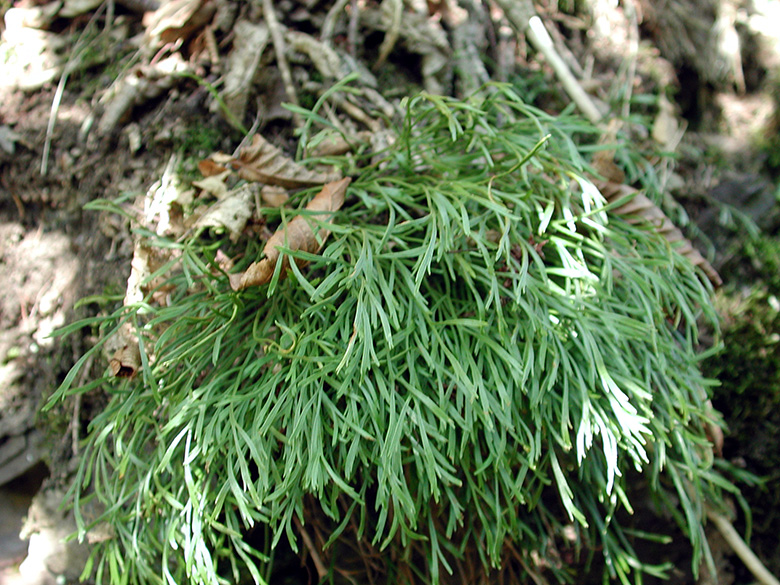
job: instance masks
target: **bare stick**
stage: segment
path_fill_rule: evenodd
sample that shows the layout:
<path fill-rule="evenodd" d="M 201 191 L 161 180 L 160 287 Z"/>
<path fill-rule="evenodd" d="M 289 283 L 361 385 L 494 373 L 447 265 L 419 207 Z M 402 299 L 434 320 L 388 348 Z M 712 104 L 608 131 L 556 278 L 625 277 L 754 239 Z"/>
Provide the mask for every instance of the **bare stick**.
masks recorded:
<path fill-rule="evenodd" d="M 306 548 L 311 556 L 318 574 L 319 579 L 322 580 L 327 576 L 328 571 L 324 563 L 319 555 L 311 538 L 304 528 L 302 524 L 297 516 L 293 516 L 294 521 L 298 530 L 300 533 Z"/>
<path fill-rule="evenodd" d="M 263 0 L 263 12 L 270 31 L 277 63 L 280 71 L 287 96 L 291 103 L 298 106 L 299 104 L 289 64 L 286 58 L 286 47 L 283 32 L 275 13 L 273 4 L 273 0 Z M 297 125 L 300 125 L 300 119 L 297 115 L 292 116 Z"/>
<path fill-rule="evenodd" d="M 556 51 L 553 42 L 540 18 L 536 15 L 535 10 L 530 0 L 496 0 L 512 25 L 520 32 L 525 34 L 533 46 L 545 56 L 568 94 L 585 116 L 594 124 L 599 122 L 602 118 L 602 114 L 591 98 L 584 90 L 563 60 Z"/>
<path fill-rule="evenodd" d="M 384 0 L 382 4 L 382 11 L 385 12 L 388 4 L 391 18 L 390 24 L 379 50 L 379 56 L 373 67 L 373 71 L 377 71 L 382 66 L 394 47 L 400 35 L 401 24 L 403 11 L 403 0 Z"/>
<path fill-rule="evenodd" d="M 334 37 L 336 25 L 338 20 L 351 0 L 337 0 L 337 2 L 331 7 L 327 13 L 321 29 L 320 37 L 322 42 L 332 46 L 333 37 Z"/>
<path fill-rule="evenodd" d="M 706 513 L 708 518 L 713 522 L 724 538 L 761 585 L 780 585 L 780 581 L 770 573 L 753 552 L 745 543 L 729 521 L 725 517 L 709 508 L 707 508 Z"/>
<path fill-rule="evenodd" d="M 601 120 L 602 114 L 571 72 L 569 68 L 555 50 L 553 42 L 539 17 L 534 15 L 529 21 L 529 26 L 526 32 L 529 39 L 536 49 L 543 53 L 558 77 L 566 91 L 582 112 L 592 123 L 596 124 Z"/>
<path fill-rule="evenodd" d="M 350 18 L 348 23 L 347 40 L 347 46 L 349 54 L 354 57 L 357 55 L 358 35 L 360 9 L 359 5 L 359 0 L 351 0 Z"/>

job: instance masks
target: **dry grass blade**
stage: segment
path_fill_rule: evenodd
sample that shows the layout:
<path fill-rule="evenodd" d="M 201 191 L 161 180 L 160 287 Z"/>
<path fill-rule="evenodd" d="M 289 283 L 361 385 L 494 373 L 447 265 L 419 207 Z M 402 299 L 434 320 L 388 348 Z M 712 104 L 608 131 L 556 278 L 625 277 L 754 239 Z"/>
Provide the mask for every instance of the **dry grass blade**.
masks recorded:
<path fill-rule="evenodd" d="M 687 258 L 704 272 L 716 288 L 722 285 L 722 279 L 712 266 L 662 211 L 648 198 L 632 187 L 611 182 L 596 182 L 596 185 L 609 202 L 617 201 L 626 197 L 632 197 L 629 201 L 613 209 L 613 212 L 626 217 L 627 221 L 635 224 L 645 221 L 651 224 L 675 249 L 679 253 Z"/>
<path fill-rule="evenodd" d="M 241 149 L 238 157 L 231 162 L 237 168 L 239 176 L 245 180 L 291 188 L 307 187 L 338 180 L 341 176 L 336 173 L 325 173 L 310 170 L 298 164 L 283 154 L 281 150 L 268 142 L 261 135 L 255 135 L 251 145 Z"/>
<path fill-rule="evenodd" d="M 321 228 L 315 232 L 312 225 L 312 220 L 299 214 L 285 226 L 276 231 L 266 243 L 264 251 L 265 258 L 250 265 L 244 273 L 230 274 L 230 285 L 235 290 L 241 290 L 251 286 L 259 286 L 270 282 L 280 255 L 280 246 L 293 250 L 316 253 L 330 233 L 326 228 Z M 306 210 L 318 215 L 318 219 L 326 220 L 342 206 L 347 187 L 352 179 L 345 178 L 340 180 L 326 184 L 307 206 Z M 281 277 L 284 277 L 290 260 L 284 256 Z M 306 264 L 302 261 L 295 261 L 300 268 Z"/>

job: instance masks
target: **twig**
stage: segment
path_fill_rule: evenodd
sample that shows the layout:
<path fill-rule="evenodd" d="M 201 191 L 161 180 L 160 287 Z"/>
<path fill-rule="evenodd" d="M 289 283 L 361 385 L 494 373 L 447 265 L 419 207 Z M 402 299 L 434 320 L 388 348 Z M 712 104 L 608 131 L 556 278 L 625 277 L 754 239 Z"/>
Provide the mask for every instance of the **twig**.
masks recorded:
<path fill-rule="evenodd" d="M 344 11 L 350 0 L 337 0 L 327 13 L 322 26 L 320 36 L 322 42 L 328 45 L 332 45 L 336 24 L 340 16 Z"/>
<path fill-rule="evenodd" d="M 707 507 L 706 513 L 709 520 L 713 522 L 724 538 L 733 550 L 758 581 L 763 585 L 780 585 L 780 581 L 770 573 L 753 552 L 742 539 L 733 526 L 724 516 Z"/>
<path fill-rule="evenodd" d="M 349 54 L 354 57 L 357 55 L 358 36 L 359 22 L 361 10 L 359 4 L 359 0 L 351 0 L 350 9 L 350 18 L 348 23 L 347 38 L 347 46 Z"/>
<path fill-rule="evenodd" d="M 636 75 L 637 62 L 639 49 L 639 34 L 638 21 L 634 6 L 630 1 L 623 5 L 623 10 L 628 22 L 628 58 L 621 67 L 625 72 L 625 89 L 622 99 L 622 103 L 621 114 L 624 119 L 628 119 L 630 112 L 630 103 Z"/>
<path fill-rule="evenodd" d="M 512 25 L 520 32 L 525 34 L 533 46 L 545 56 L 561 82 L 565 90 L 585 116 L 596 125 L 602 118 L 602 114 L 592 99 L 584 90 L 565 63 L 555 50 L 554 44 L 541 19 L 537 16 L 530 0 L 495 0 L 502 9 Z"/>
<path fill-rule="evenodd" d="M 357 121 L 364 124 L 375 133 L 381 128 L 381 123 L 378 121 L 372 118 L 357 106 L 353 104 L 343 97 L 339 95 L 332 95 L 332 101 L 348 115 Z"/>
<path fill-rule="evenodd" d="M 529 26 L 526 32 L 531 42 L 535 48 L 544 54 L 567 92 L 585 116 L 594 124 L 598 123 L 603 116 L 591 98 L 584 90 L 565 63 L 555 50 L 554 44 L 539 16 L 533 16 L 529 21 Z"/>
<path fill-rule="evenodd" d="M 566 44 L 566 42 L 557 26 L 551 26 L 547 31 L 551 37 L 557 52 L 568 66 L 578 78 L 582 79 L 586 78 L 584 65 L 579 63 L 576 57 Z M 568 25 L 570 29 L 576 27 L 576 18 L 566 18 L 564 15 L 558 14 L 559 21 L 566 27 L 569 20 Z M 586 54 L 582 56 L 586 58 L 592 54 Z"/>
<path fill-rule="evenodd" d="M 311 556 L 318 574 L 319 579 L 322 581 L 327 575 L 328 571 L 317 550 L 311 538 L 304 528 L 302 524 L 297 516 L 293 516 L 293 519 L 297 528 L 300 533 L 306 548 Z"/>
<path fill-rule="evenodd" d="M 299 106 L 299 102 L 297 96 L 289 64 L 286 57 L 286 47 L 283 32 L 276 16 L 273 4 L 273 0 L 263 0 L 263 11 L 265 19 L 270 31 L 275 54 L 278 67 L 281 74 L 287 97 L 293 105 Z M 293 113 L 293 119 L 297 126 L 303 124 L 299 116 Z"/>
<path fill-rule="evenodd" d="M 383 13 L 386 5 L 390 5 L 389 9 L 390 15 L 390 24 L 384 38 L 379 50 L 379 55 L 372 69 L 376 72 L 384 63 L 394 47 L 400 35 L 401 24 L 403 11 L 403 0 L 384 0 L 382 4 Z"/>
<path fill-rule="evenodd" d="M 81 394 L 76 394 L 74 401 L 74 405 L 71 423 L 71 432 L 72 454 L 75 459 L 79 454 L 79 424 L 82 396 Z"/>

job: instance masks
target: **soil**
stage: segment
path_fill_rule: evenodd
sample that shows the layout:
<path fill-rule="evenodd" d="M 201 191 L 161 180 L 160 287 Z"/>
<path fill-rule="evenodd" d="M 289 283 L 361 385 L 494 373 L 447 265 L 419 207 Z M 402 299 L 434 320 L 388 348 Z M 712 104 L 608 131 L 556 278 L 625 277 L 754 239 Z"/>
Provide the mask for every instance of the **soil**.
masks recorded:
<path fill-rule="evenodd" d="M 79 298 L 123 295 L 134 249 L 128 223 L 117 215 L 84 209 L 90 201 L 141 197 L 158 181 L 175 156 L 177 167 L 194 175 L 196 161 L 214 151 L 232 152 L 242 137 L 215 109 L 207 87 L 193 79 L 178 79 L 121 116 L 115 127 L 99 132 L 100 113 L 107 108 L 101 102 L 134 53 L 127 40 L 143 32 L 142 3 L 124 2 L 115 7 L 125 30 L 122 41 L 94 66 L 86 66 L 70 76 L 59 99 L 57 77 L 26 89 L 18 84 L 0 86 L 0 280 L 0 487 L 0 583 L 33 583 L 10 568 L 25 559 L 26 545 L 16 537 L 35 493 L 45 484 L 50 493 L 65 486 L 88 422 L 103 401 L 98 394 L 40 414 L 39 409 L 79 357 L 96 341 L 88 327 L 64 338 L 51 335 L 58 328 L 104 309 L 97 300 L 78 305 Z M 766 145 L 773 130 L 775 105 L 770 98 L 780 56 L 743 21 L 736 29 L 743 38 L 744 88 L 726 73 L 708 79 L 701 71 L 703 66 L 664 36 L 659 6 L 680 4 L 669 2 L 645 2 L 641 49 L 666 71 L 676 111 L 677 126 L 690 129 L 679 149 L 680 163 L 671 185 L 684 207 L 679 209 L 697 221 L 702 243 L 715 243 L 715 267 L 725 267 L 726 288 L 736 284 L 729 281 L 733 232 L 722 225 L 723 202 L 752 217 L 768 234 L 777 231 L 777 159 Z M 607 88 L 617 70 L 607 42 L 581 28 L 590 22 L 582 14 L 566 14 L 540 4 L 539 8 L 580 63 L 595 59 L 594 83 Z M 265 115 L 259 128 L 268 139 L 290 136 L 290 116 L 278 107 L 283 92 L 278 71 L 269 63 L 271 81 L 258 82 L 257 99 L 264 101 Z M 394 73 L 405 81 L 378 88 L 391 100 L 424 84 L 420 54 L 410 61 L 416 45 L 408 43 L 389 59 Z M 278 2 L 285 25 L 312 33 L 332 4 L 312 1 L 296 7 Z M 71 49 L 96 9 L 72 16 L 52 18 L 43 28 Z M 528 88 L 534 79 L 554 85 L 554 78 L 541 56 L 519 50 Z M 718 584 L 743 583 L 749 578 L 726 548 L 717 558 L 723 568 Z M 764 523 L 752 543 L 766 555 L 777 554 L 776 529 Z M 510 38 L 498 20 L 484 23 L 481 32 L 495 48 Z M 226 0 L 217 4 L 257 20 L 257 5 Z M 216 28 L 217 51 L 228 51 L 232 32 Z M 659 79 L 639 77 L 637 90 L 659 91 Z M 680 559 L 676 582 L 691 581 L 686 559 Z M 541 94 L 539 105 L 557 107 L 560 93 Z M 751 17 L 753 3 L 734 3 L 738 16 Z M 441 3 L 429 2 L 432 17 L 446 19 Z M 46 8 L 46 2 L 15 2 L 14 8 Z M 214 80 L 207 65 L 195 64 L 203 79 Z M 763 558 L 773 571 L 780 571 L 780 559 Z M 61 570 L 72 579 L 78 570 L 67 566 Z M 376 58 L 376 47 L 356 56 Z M 195 49 L 182 51 L 186 59 L 195 60 Z M 708 7 L 727 6 L 713 0 Z M 0 2 L 4 14 L 10 3 Z"/>

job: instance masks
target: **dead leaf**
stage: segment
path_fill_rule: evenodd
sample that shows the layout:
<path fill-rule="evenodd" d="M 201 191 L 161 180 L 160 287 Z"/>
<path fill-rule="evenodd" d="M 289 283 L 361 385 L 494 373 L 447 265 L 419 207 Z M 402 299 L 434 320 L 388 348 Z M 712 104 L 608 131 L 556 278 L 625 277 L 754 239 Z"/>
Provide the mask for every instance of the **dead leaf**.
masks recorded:
<path fill-rule="evenodd" d="M 152 64 L 140 64 L 133 67 L 101 98 L 100 103 L 105 104 L 105 109 L 98 125 L 99 134 L 106 135 L 113 131 L 122 120 L 128 117 L 133 108 L 159 96 L 181 82 L 183 73 L 189 72 L 189 66 L 180 54 L 176 53 Z"/>
<path fill-rule="evenodd" d="M 171 285 L 165 283 L 169 273 L 156 275 L 155 279 L 151 277 L 170 261 L 181 256 L 181 251 L 174 248 L 161 248 L 149 246 L 144 240 L 140 239 L 135 244 L 130 276 L 128 277 L 124 304 L 128 305 L 144 301 L 148 292 L 156 290 L 158 294 L 166 294 L 172 289 Z"/>
<path fill-rule="evenodd" d="M 237 169 L 239 177 L 249 181 L 261 182 L 270 185 L 276 185 L 288 188 L 296 188 L 312 186 L 336 181 L 341 177 L 339 172 L 319 172 L 308 169 L 296 163 L 288 157 L 279 149 L 265 140 L 261 135 L 255 135 L 252 144 L 240 150 L 238 158 L 233 159 L 232 163 Z"/>
<path fill-rule="evenodd" d="M 229 169 L 210 158 L 209 159 L 205 159 L 198 162 L 198 168 L 200 172 L 203 176 L 207 178 L 212 176 L 217 175 Z"/>
<path fill-rule="evenodd" d="M 212 195 L 218 199 L 222 199 L 228 197 L 228 188 L 225 181 L 230 174 L 230 170 L 225 170 L 220 174 L 208 176 L 201 180 L 192 182 L 192 185 Z"/>
<path fill-rule="evenodd" d="M 625 174 L 614 161 L 614 150 L 601 150 L 595 153 L 592 159 L 591 164 L 596 172 L 609 183 L 622 184 L 625 179 Z"/>
<path fill-rule="evenodd" d="M 229 272 L 233 268 L 234 264 L 233 260 L 224 252 L 220 249 L 218 249 L 215 258 L 216 263 L 220 270 L 225 273 Z"/>
<path fill-rule="evenodd" d="M 319 251 L 330 233 L 326 228 L 320 227 L 315 234 L 313 220 L 307 215 L 297 215 L 292 221 L 276 231 L 266 243 L 263 251 L 265 258 L 252 264 L 244 273 L 230 274 L 230 285 L 235 290 L 241 290 L 251 286 L 260 286 L 270 281 L 280 256 L 279 247 L 315 253 Z M 346 189 L 352 179 L 348 177 L 343 179 L 326 184 L 307 206 L 306 210 L 316 215 L 317 219 L 326 221 L 343 205 Z M 289 266 L 289 257 L 285 255 L 281 261 L 283 262 L 281 276 L 284 277 Z M 295 260 L 298 266 L 303 267 L 307 262 Z"/>
<path fill-rule="evenodd" d="M 3 19 L 5 28 L 2 34 L 2 52 L 3 58 L 2 71 L 4 87 L 22 89 L 26 91 L 33 91 L 59 77 L 62 73 L 65 62 L 61 53 L 66 52 L 68 46 L 64 36 L 44 29 L 51 22 L 60 6 L 60 2 L 51 2 L 44 6 L 27 8 L 17 7 L 8 8 Z"/>
<path fill-rule="evenodd" d="M 214 15 L 216 9 L 213 2 L 206 0 L 170 0 L 161 5 L 160 9 L 144 14 L 143 23 L 146 28 L 146 33 L 150 46 L 157 47 L 180 40 L 186 41 L 193 33 L 206 25 Z"/>
<path fill-rule="evenodd" d="M 127 378 L 133 378 L 137 373 L 141 365 L 141 360 L 140 349 L 137 342 L 128 339 L 127 342 L 115 352 L 110 361 L 109 367 L 114 377 Z"/>
<path fill-rule="evenodd" d="M 288 201 L 289 197 L 287 190 L 281 187 L 269 185 L 264 185 L 261 190 L 261 197 L 263 204 L 269 207 L 280 207 Z"/>
<path fill-rule="evenodd" d="M 701 268 L 715 287 L 722 286 L 722 280 L 718 273 L 693 245 L 662 211 L 647 197 L 632 187 L 615 183 L 596 181 L 594 183 L 609 202 L 613 202 L 629 196 L 632 198 L 624 204 L 611 210 L 615 213 L 624 216 L 629 223 L 636 224 L 647 222 L 672 245 L 677 252 L 688 258 L 691 263 Z"/>
<path fill-rule="evenodd" d="M 232 50 L 228 56 L 224 78 L 224 88 L 221 93 L 223 101 L 235 120 L 242 121 L 246 112 L 247 100 L 264 50 L 270 38 L 268 28 L 264 23 L 254 24 L 246 20 L 238 20 L 233 27 L 234 38 Z"/>
<path fill-rule="evenodd" d="M 231 240 L 235 242 L 241 235 L 248 220 L 252 215 L 254 199 L 254 190 L 253 186 L 245 184 L 227 193 L 209 208 L 195 223 L 195 227 L 218 227 L 227 229 Z"/>

